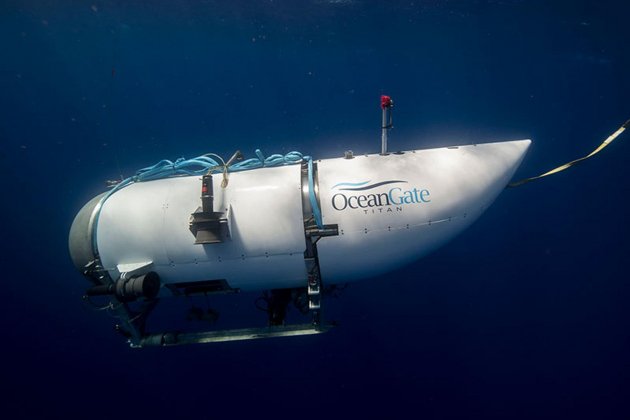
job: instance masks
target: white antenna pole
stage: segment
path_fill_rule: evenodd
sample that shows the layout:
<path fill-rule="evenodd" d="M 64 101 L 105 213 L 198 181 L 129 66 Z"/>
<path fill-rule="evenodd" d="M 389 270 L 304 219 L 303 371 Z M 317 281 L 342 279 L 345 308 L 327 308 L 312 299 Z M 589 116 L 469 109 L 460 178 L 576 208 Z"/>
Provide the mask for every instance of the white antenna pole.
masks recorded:
<path fill-rule="evenodd" d="M 382 119 L 382 142 L 381 155 L 386 155 L 387 153 L 388 130 L 393 127 L 392 120 L 392 115 L 393 101 L 389 96 L 383 95 L 381 97 Z"/>

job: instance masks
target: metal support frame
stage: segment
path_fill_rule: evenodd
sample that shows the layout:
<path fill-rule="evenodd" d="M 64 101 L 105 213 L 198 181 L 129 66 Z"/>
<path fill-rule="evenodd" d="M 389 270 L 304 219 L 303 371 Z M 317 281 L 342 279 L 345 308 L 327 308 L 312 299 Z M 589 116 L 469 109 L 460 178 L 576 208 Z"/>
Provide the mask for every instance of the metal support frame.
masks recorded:
<path fill-rule="evenodd" d="M 136 344 L 132 344 L 131 347 L 136 348 L 155 346 L 167 347 L 181 345 L 250 340 L 256 339 L 320 334 L 329 330 L 333 326 L 327 326 L 307 324 L 296 324 L 298 325 L 272 326 L 261 328 L 253 328 L 222 330 L 193 333 L 182 333 L 176 332 L 152 334 L 145 336 Z"/>

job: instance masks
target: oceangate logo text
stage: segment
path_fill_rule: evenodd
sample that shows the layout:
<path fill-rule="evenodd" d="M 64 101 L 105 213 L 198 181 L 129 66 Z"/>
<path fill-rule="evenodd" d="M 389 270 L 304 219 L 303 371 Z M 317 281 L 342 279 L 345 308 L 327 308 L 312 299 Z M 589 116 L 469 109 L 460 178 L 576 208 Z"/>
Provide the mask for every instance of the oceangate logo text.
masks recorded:
<path fill-rule="evenodd" d="M 387 185 L 398 184 L 406 184 L 409 182 L 402 180 L 391 180 L 373 183 L 370 180 L 357 183 L 342 182 L 333 186 L 331 189 L 340 191 L 332 196 L 332 205 L 335 210 L 340 211 L 348 209 L 363 209 L 365 213 L 402 211 L 404 206 L 409 205 L 417 205 L 431 202 L 429 189 L 411 188 L 404 188 L 407 186 L 392 186 L 386 191 L 364 193 L 367 191 L 381 188 Z"/>

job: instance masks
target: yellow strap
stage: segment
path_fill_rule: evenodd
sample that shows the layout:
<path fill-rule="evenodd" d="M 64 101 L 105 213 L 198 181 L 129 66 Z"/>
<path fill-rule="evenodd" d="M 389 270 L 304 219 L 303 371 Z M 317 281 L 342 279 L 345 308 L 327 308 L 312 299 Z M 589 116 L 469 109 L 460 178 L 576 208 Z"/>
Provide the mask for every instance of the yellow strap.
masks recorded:
<path fill-rule="evenodd" d="M 564 164 L 537 176 L 527 178 L 507 184 L 509 188 L 517 187 L 535 180 L 563 171 L 576 164 L 594 156 L 606 147 L 630 126 L 630 118 L 616 131 L 612 134 L 592 152 L 585 156 Z"/>

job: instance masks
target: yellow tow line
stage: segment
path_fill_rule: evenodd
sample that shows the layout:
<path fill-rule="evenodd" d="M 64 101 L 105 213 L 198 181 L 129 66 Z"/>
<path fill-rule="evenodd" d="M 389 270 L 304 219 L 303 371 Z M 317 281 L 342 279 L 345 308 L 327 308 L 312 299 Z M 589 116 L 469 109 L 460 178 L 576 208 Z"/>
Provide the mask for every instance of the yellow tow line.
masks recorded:
<path fill-rule="evenodd" d="M 509 188 L 517 187 L 535 180 L 560 172 L 565 170 L 574 165 L 590 158 L 598 153 L 611 143 L 613 141 L 630 126 L 630 119 L 605 140 L 594 150 L 589 154 L 581 158 L 569 162 L 562 165 L 537 176 L 522 179 L 508 184 Z"/>

